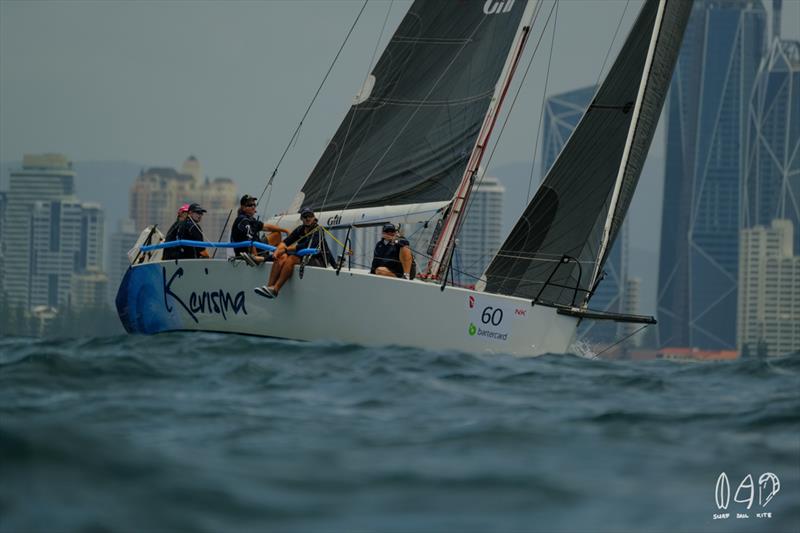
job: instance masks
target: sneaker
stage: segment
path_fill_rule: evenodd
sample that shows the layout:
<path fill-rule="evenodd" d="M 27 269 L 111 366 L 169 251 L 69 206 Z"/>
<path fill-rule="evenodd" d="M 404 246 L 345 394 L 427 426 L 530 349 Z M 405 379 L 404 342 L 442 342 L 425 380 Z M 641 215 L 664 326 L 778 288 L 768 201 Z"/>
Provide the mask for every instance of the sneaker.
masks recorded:
<path fill-rule="evenodd" d="M 270 288 L 265 285 L 264 286 L 256 287 L 254 290 L 255 293 L 266 298 L 270 299 L 274 298 L 275 295 L 273 293 L 270 289 Z"/>
<path fill-rule="evenodd" d="M 247 264 L 252 267 L 256 267 L 258 265 L 257 264 L 251 256 L 247 253 L 241 253 L 240 255 Z"/>

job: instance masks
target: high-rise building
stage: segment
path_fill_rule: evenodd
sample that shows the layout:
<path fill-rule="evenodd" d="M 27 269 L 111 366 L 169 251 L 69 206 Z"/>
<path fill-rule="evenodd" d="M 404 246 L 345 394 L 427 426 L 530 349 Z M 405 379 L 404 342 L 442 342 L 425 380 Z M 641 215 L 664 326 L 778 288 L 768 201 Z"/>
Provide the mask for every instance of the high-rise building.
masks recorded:
<path fill-rule="evenodd" d="M 139 234 L 133 221 L 129 219 L 124 219 L 119 221 L 117 230 L 111 235 L 109 256 L 108 261 L 108 279 L 109 297 L 111 304 L 114 301 L 117 289 L 124 275 L 130 264 L 130 260 L 128 256 L 128 252 L 135 244 Z"/>
<path fill-rule="evenodd" d="M 58 308 L 71 302 L 73 291 L 73 275 L 89 271 L 101 273 L 102 257 L 103 227 L 104 223 L 102 210 L 95 204 L 83 204 L 72 196 L 60 200 L 42 201 L 34 202 L 28 219 L 30 224 L 29 246 L 31 259 L 28 280 L 28 295 L 27 302 L 30 307 L 42 306 Z"/>
<path fill-rule="evenodd" d="M 211 241 L 221 240 L 226 241 L 230 237 L 231 226 L 237 215 L 238 204 L 237 187 L 234 181 L 228 178 L 221 177 L 211 180 L 206 180 L 199 188 L 198 202 L 208 211 L 203 217 L 202 226 L 206 238 Z"/>
<path fill-rule="evenodd" d="M 80 202 L 74 195 L 75 174 L 70 161 L 60 153 L 39 155 L 24 155 L 22 169 L 10 172 L 9 188 L 5 220 L 2 227 L 2 248 L 6 250 L 3 277 L 3 283 L 10 305 L 22 305 L 29 310 L 35 308 L 57 308 L 71 301 L 73 274 L 90 270 L 102 273 L 103 256 L 104 216 L 99 205 Z"/>
<path fill-rule="evenodd" d="M 156 224 L 164 233 L 175 220 L 178 208 L 185 203 L 196 202 L 195 195 L 195 182 L 192 175 L 179 173 L 174 169 L 166 167 L 154 167 L 141 172 L 130 189 L 129 202 L 129 208 L 130 218 L 135 222 L 137 230 L 141 230 L 148 226 Z"/>
<path fill-rule="evenodd" d="M 73 273 L 71 283 L 71 291 L 70 304 L 73 309 L 96 309 L 104 306 L 107 298 L 109 281 L 106 274 L 92 267 L 91 269 L 80 272 Z"/>
<path fill-rule="evenodd" d="M 773 220 L 770 227 L 760 226 L 742 230 L 740 254 L 737 345 L 742 354 L 774 356 L 800 352 L 800 255 L 795 255 L 793 232 L 793 223 L 788 220 Z"/>
<path fill-rule="evenodd" d="M 217 178 L 209 180 L 202 177 L 202 168 L 197 158 L 191 156 L 183 163 L 181 173 L 170 167 L 154 167 L 141 172 L 130 189 L 129 202 L 129 213 L 138 231 L 147 226 L 157 223 L 162 232 L 166 231 L 175 220 L 178 208 L 185 203 L 198 203 L 208 210 L 201 224 L 206 240 L 213 241 L 226 238 L 238 207 L 237 188 L 235 182 L 228 178 Z M 230 214 L 230 219 L 224 234 L 222 230 Z"/>
<path fill-rule="evenodd" d="M 761 0 L 698 0 L 694 4 L 672 81 L 668 111 L 667 145 L 658 291 L 659 342 L 661 346 L 682 346 L 715 349 L 729 348 L 735 346 L 739 227 L 740 176 L 745 152 L 743 143 L 746 114 L 756 74 L 765 49 L 766 15 Z"/>
<path fill-rule="evenodd" d="M 597 90 L 597 86 L 589 86 L 547 97 L 544 108 L 541 169 L 543 179 L 581 119 Z M 612 246 L 604 267 L 604 277 L 590 301 L 590 308 L 611 312 L 623 312 L 622 305 L 625 278 L 627 271 L 627 239 L 628 231 L 626 223 Z M 583 324 L 579 333 L 579 337 L 591 336 L 594 340 L 610 340 L 616 332 L 616 327 L 604 327 L 600 322 L 588 321 Z"/>
<path fill-rule="evenodd" d="M 768 56 L 763 62 L 757 78 L 748 114 L 745 168 L 742 177 L 742 227 L 769 226 L 774 219 L 789 219 L 795 228 L 800 228 L 800 41 L 784 41 L 777 38 L 773 42 Z M 795 231 L 794 250 L 800 250 L 800 231 Z"/>
<path fill-rule="evenodd" d="M 541 165 L 541 174 L 542 180 L 553 164 L 585 112 L 598 87 L 594 85 L 550 96 L 546 99 L 544 107 Z"/>
<path fill-rule="evenodd" d="M 39 210 L 45 208 L 40 204 L 52 202 L 60 205 L 60 201 L 74 194 L 75 173 L 69 160 L 61 154 L 26 155 L 23 158 L 22 169 L 10 171 L 5 222 L 0 237 L 5 253 L 5 262 L 4 285 L 10 304 L 30 307 L 32 281 L 37 271 L 37 254 L 31 238 L 33 228 L 34 204 L 39 203 Z M 69 257 L 68 264 L 71 270 L 73 264 L 73 258 Z M 39 227 L 39 231 L 51 231 L 51 228 Z M 54 293 L 60 293 L 57 286 Z M 54 228 L 54 236 L 59 232 Z M 49 250 L 49 243 L 44 249 Z"/>
<path fill-rule="evenodd" d="M 474 284 L 482 274 L 502 244 L 504 235 L 502 229 L 503 200 L 505 188 L 497 178 L 485 176 L 474 185 L 469 202 L 469 208 L 459 235 L 454 266 L 461 272 L 461 282 L 467 284 Z"/>

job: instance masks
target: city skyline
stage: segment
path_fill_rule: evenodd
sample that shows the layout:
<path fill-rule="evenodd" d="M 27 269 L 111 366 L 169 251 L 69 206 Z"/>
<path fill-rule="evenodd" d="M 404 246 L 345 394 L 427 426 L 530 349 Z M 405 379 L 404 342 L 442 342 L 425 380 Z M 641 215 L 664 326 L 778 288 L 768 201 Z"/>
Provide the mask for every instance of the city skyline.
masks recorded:
<path fill-rule="evenodd" d="M 357 11 L 359 3 L 342 1 L 238 3 L 218 2 L 125 3 L 35 2 L 3 1 L 0 10 L 0 161 L 11 162 L 30 152 L 67 152 L 74 161 L 122 160 L 153 166 L 169 165 L 175 154 L 195 154 L 207 163 L 209 176 L 235 175 L 244 189 L 261 191 Z M 387 8 L 386 3 L 370 4 L 301 131 L 301 137 L 279 171 L 272 203 L 275 209 L 286 207 L 360 87 L 378 39 Z M 612 2 L 573 1 L 560 4 L 548 95 L 596 83 L 620 15 L 625 15 L 613 48 L 618 47 L 641 2 Z M 535 75 L 527 84 L 518 103 L 526 109 L 510 126 L 493 160 L 495 165 L 530 159 L 536 134 L 516 122 L 537 123 L 545 80 Z M 788 38 L 800 32 L 800 6 L 788 1 L 784 9 L 784 33 Z M 378 47 L 384 44 L 408 2 L 395 2 Z M 549 30 L 533 63 L 533 72 L 547 70 Z M 311 37 L 299 42 L 293 35 L 299 26 Z M 150 27 L 147 41 L 143 41 L 137 28 Z M 663 149 L 657 139 L 652 149 L 657 156 Z"/>
<path fill-rule="evenodd" d="M 723 232 L 719 232 L 717 229 L 700 235 L 705 230 L 701 228 L 699 234 L 697 230 L 701 225 L 703 227 L 715 224 L 720 220 L 713 221 L 710 217 L 709 220 L 698 219 L 689 223 L 693 225 L 689 231 L 695 240 L 695 244 L 701 249 L 706 256 L 710 254 L 713 258 L 715 252 L 709 252 L 712 248 L 718 244 L 717 240 L 724 232 L 727 240 L 735 243 L 730 248 L 732 252 L 723 251 L 719 258 L 715 258 L 716 264 L 726 275 L 731 281 L 732 290 L 728 287 L 723 287 L 718 290 L 712 286 L 713 283 L 707 286 L 700 284 L 706 292 L 717 290 L 718 293 L 722 294 L 722 298 L 733 298 L 735 301 L 736 267 L 735 263 L 738 257 L 735 251 L 738 244 L 738 232 L 739 228 L 738 217 L 738 212 L 735 216 L 729 216 L 723 213 L 722 217 L 726 220 L 729 227 Z M 764 6 L 758 2 L 742 2 L 741 5 L 747 5 L 750 10 L 757 13 L 757 17 L 759 21 L 760 26 L 754 30 L 747 30 L 745 37 L 737 37 L 738 40 L 736 46 L 739 49 L 746 51 L 749 55 L 746 66 L 747 72 L 737 72 L 736 76 L 740 76 L 746 85 L 752 83 L 750 72 L 759 67 L 760 60 L 764 57 L 763 51 L 758 49 L 759 47 L 753 44 L 759 42 L 759 37 L 755 34 L 759 32 L 766 34 L 769 22 L 768 9 L 762 9 Z M 730 316 L 731 312 L 729 302 L 726 300 L 722 299 L 713 304 L 727 309 L 727 314 L 724 318 L 722 314 L 714 315 L 717 322 L 722 322 L 727 323 L 727 330 L 722 332 L 712 331 L 713 327 L 707 325 L 697 328 L 697 322 L 692 327 L 696 327 L 698 331 L 702 330 L 702 334 L 706 335 L 712 341 L 703 341 L 699 343 L 703 345 L 716 344 L 727 347 L 733 343 L 733 329 L 730 325 Z M 698 153 L 697 157 L 689 158 L 698 161 L 704 158 L 706 153 L 716 150 L 724 149 L 729 151 L 726 156 L 729 159 L 735 155 L 730 151 L 732 145 L 726 141 L 720 141 L 718 132 L 716 132 L 706 135 L 707 132 L 701 135 L 697 147 Z M 738 195 L 738 181 L 734 183 L 738 179 L 739 171 L 732 167 L 726 170 L 730 175 L 729 177 L 721 178 L 717 175 L 708 174 L 710 177 L 708 181 L 712 183 L 717 183 L 723 189 L 723 193 L 727 195 L 730 190 L 736 189 Z M 716 213 L 729 208 L 724 206 L 733 205 L 729 202 L 721 202 L 714 205 L 715 200 L 709 199 L 713 197 L 706 192 L 700 191 L 699 193 L 700 202 L 707 207 L 717 207 L 712 209 L 704 209 L 702 213 Z M 286 208 L 285 200 L 280 200 L 281 194 L 286 193 L 277 186 L 273 199 L 274 203 L 270 206 L 265 206 L 261 211 L 262 218 L 268 218 L 269 215 L 282 208 Z M 506 143 L 506 146 L 512 144 L 512 149 L 503 154 L 501 149 L 498 157 L 493 163 L 499 162 L 506 164 L 510 161 L 516 161 L 515 157 L 519 156 L 520 152 L 518 148 L 515 150 L 512 143 Z M 736 96 L 739 100 L 733 103 L 734 107 L 740 107 L 749 105 L 749 102 L 742 103 L 741 100 L 746 100 L 747 96 L 743 94 L 749 92 L 749 86 L 745 86 L 742 95 Z M 794 5 L 790 3 L 788 7 L 784 12 L 784 21 L 793 19 Z M 668 219 L 669 216 L 675 216 L 675 212 L 670 210 L 665 210 L 663 227 L 667 229 Z M 547 95 L 553 95 L 554 87 L 559 86 L 555 79 L 552 85 L 545 85 Z M 541 151 L 544 157 L 543 159 L 540 159 L 542 166 L 547 166 L 546 162 L 547 156 L 547 148 L 543 144 Z M 746 126 L 742 124 L 733 129 L 731 135 L 738 137 L 742 136 L 740 130 Z M 713 298 L 708 298 L 708 295 L 703 295 L 697 302 L 693 303 L 690 309 L 695 309 L 699 307 L 697 304 L 701 300 L 713 300 Z M 248 187 L 245 183 L 242 190 L 249 192 L 254 192 L 258 191 L 260 187 L 256 186 Z M 670 275 L 664 267 L 664 263 L 665 259 L 662 254 L 662 263 L 661 274 L 669 278 Z M 682 341 L 678 344 L 689 344 L 693 345 L 697 343 L 692 336 L 689 336 L 689 342 Z M 0 71 L 3 76 L 0 78 L 0 82 L 6 83 L 6 78 L 5 73 L 10 70 L 6 67 L 5 71 Z M 720 82 L 722 76 L 714 76 L 715 71 L 709 74 L 710 78 Z M 606 66 L 604 61 L 602 67 L 596 69 L 598 74 L 603 74 Z M 203 111 L 199 107 L 197 111 L 193 116 L 199 116 L 204 114 L 207 110 Z M 731 110 L 724 110 L 720 112 L 726 116 L 733 116 Z M 709 314 L 710 307 L 707 309 L 701 309 L 699 315 L 704 315 Z M 659 151 L 659 142 L 656 140 L 653 151 L 657 154 Z M 627 4 L 624 9 L 619 10 L 624 21 L 627 8 Z M 540 145 L 545 142 L 547 135 L 547 123 L 545 123 L 545 137 L 541 140 Z M 7 105 L 3 105 L 0 111 L 6 110 L 5 114 L 9 116 Z M 132 216 L 138 222 L 137 225 L 141 226 L 140 216 Z M 613 251 L 611 256 L 622 256 L 617 251 Z M 606 289 L 611 286 L 608 284 L 603 284 L 600 289 Z M 383 35 L 378 41 L 379 44 L 385 41 L 385 37 Z M 715 46 L 720 43 L 725 39 L 717 38 Z M 723 256 L 729 259 L 730 266 L 722 259 Z M 9 138 L 8 135 L 3 135 L 0 139 L 0 141 Z M 159 167 L 152 167 L 147 166 L 148 172 Z M 692 217 L 683 217 L 679 215 L 678 218 L 688 220 Z M 164 210 L 174 209 L 175 206 L 169 207 L 163 207 Z M 281 7 L 275 9 L 282 9 L 287 7 L 282 4 L 277 4 Z M 185 153 L 194 153 L 197 151 L 189 149 Z M 293 182 L 288 186 L 293 187 L 297 185 L 297 182 Z M 391 11 L 387 15 L 387 20 L 391 20 Z M 727 86 L 720 89 L 724 95 Z M 703 177 L 702 179 L 698 178 L 701 182 L 705 182 L 707 178 Z M 619 44 L 619 38 L 614 42 L 614 46 Z M 2 148 L 6 148 L 9 144 L 4 142 Z M 149 217 L 160 219 L 165 217 L 159 215 L 158 217 Z M 544 31 L 543 37 L 547 35 L 549 30 Z M 709 94 L 714 93 L 714 89 L 709 89 Z M 174 131 L 181 131 L 185 128 L 178 128 Z M 314 135 L 320 133 L 314 128 Z M 229 175 L 234 173 L 228 172 L 220 173 Z M 671 205 L 677 205 L 673 198 Z M 617 279 L 617 286 L 623 280 Z M 716 65 L 710 65 L 714 62 L 708 61 L 709 65 L 716 67 Z M 182 138 L 179 133 L 174 137 Z M 692 169 L 691 172 L 700 172 L 695 169 Z M 613 260 L 608 265 L 613 267 Z M 5 6 L 6 14 L 8 11 L 8 6 Z M 515 197 L 514 200 L 518 201 L 520 197 Z M 0 156 L 4 153 L 0 148 Z M 203 202 L 202 195 L 198 199 Z M 693 209 L 697 209 L 696 208 L 693 200 Z M 110 228 L 108 228 L 106 233 L 110 233 Z M 695 318 L 689 318 L 690 323 Z M 9 122 L 5 120 L 4 126 Z M 693 298 L 697 299 L 695 294 L 693 294 Z M 692 34 L 691 28 L 688 34 Z M 701 61 L 706 62 L 705 57 Z M 693 316 L 689 312 L 687 316 Z M 692 82 L 681 82 L 691 84 Z M 676 170 L 673 165 L 673 172 Z M 680 230 L 677 232 L 680 237 Z M 564 83 L 563 79 L 559 83 Z M 70 154 L 70 158 L 75 157 Z M 685 76 L 686 80 L 690 77 Z M 735 87 L 737 84 L 730 85 Z M 7 97 L 6 102 L 10 101 Z M 703 171 L 708 172 L 707 168 Z M 714 283 L 720 280 L 716 279 Z M 722 277 L 724 282 L 725 276 Z M 18 7 L 14 9 L 22 9 Z M 301 140 L 298 144 L 302 144 Z M 669 173 L 669 165 L 667 171 Z M 214 172 L 210 174 L 218 174 Z M 12 87 L 15 84 L 11 83 Z M 592 92 L 589 89 L 589 94 Z M 289 158 L 292 158 L 291 153 Z M 51 4 L 44 4 L 48 6 Z M 680 66 L 678 70 L 680 73 Z M 314 161 L 313 158 L 309 160 Z M 720 215 L 713 215 L 719 217 Z M 738 29 L 733 31 L 739 31 Z M 677 83 L 673 83 L 675 86 Z M 491 172 L 491 166 L 489 171 Z M 707 218 L 711 216 L 709 214 Z M 11 138 L 14 139 L 13 135 Z M 625 270 L 621 268 L 620 270 Z M 537 139 L 538 141 L 538 132 Z"/>

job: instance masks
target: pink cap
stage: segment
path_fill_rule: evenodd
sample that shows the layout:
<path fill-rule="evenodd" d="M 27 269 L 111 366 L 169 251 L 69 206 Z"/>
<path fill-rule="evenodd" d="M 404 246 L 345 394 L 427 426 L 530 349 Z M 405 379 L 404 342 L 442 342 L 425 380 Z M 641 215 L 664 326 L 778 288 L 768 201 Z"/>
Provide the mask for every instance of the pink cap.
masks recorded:
<path fill-rule="evenodd" d="M 178 210 L 178 213 L 185 213 L 189 211 L 190 204 L 186 203 L 187 204 L 183 204 Z"/>

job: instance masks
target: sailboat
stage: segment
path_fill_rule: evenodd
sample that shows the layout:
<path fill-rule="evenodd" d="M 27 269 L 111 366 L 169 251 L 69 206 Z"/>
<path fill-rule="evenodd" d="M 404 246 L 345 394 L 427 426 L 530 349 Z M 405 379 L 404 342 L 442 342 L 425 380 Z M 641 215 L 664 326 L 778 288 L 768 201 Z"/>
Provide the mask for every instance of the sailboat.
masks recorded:
<path fill-rule="evenodd" d="M 300 206 L 311 207 L 324 227 L 346 229 L 345 246 L 352 242 L 349 233 L 391 222 L 410 230 L 419 227 L 429 240 L 426 279 L 412 281 L 371 275 L 368 270 L 346 265 L 344 252 L 336 268 L 302 266 L 276 299 L 261 298 L 252 290 L 265 282 L 267 270 L 221 259 L 188 259 L 164 261 L 152 252 L 165 244 L 140 246 L 139 256 L 123 278 L 115 300 L 120 318 L 129 333 L 150 334 L 178 330 L 227 332 L 306 341 L 328 339 L 365 345 L 394 345 L 475 353 L 504 353 L 525 356 L 567 352 L 580 321 L 606 319 L 649 323 L 652 317 L 593 312 L 588 305 L 602 277 L 602 268 L 627 212 L 663 106 L 691 6 L 687 0 L 646 0 L 614 63 L 581 120 L 506 241 L 474 288 L 456 286 L 448 279 L 458 236 L 491 134 L 530 35 L 534 16 L 543 4 L 537 0 L 436 1 L 416 0 L 407 12 L 329 144 L 287 212 L 271 221 L 287 227 L 300 222 Z"/>

